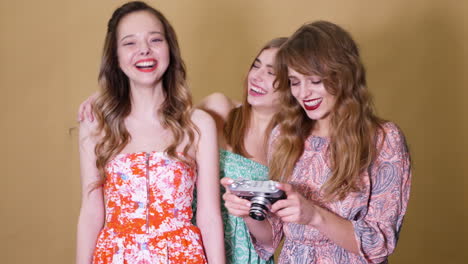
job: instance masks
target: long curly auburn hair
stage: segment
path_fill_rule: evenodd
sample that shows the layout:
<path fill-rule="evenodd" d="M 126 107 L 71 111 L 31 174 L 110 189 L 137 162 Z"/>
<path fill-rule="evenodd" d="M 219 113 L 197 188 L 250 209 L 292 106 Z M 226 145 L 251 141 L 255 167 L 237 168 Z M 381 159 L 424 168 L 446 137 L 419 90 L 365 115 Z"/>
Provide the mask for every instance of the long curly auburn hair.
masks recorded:
<path fill-rule="evenodd" d="M 286 182 L 292 174 L 295 164 L 303 153 L 305 139 L 310 136 L 314 127 L 315 121 L 310 119 L 291 93 L 288 75 L 288 67 L 304 75 L 315 75 L 320 76 L 327 91 L 337 99 L 330 114 L 330 141 L 328 152 L 332 171 L 332 175 L 322 187 L 322 191 L 326 200 L 340 200 L 344 198 L 351 192 L 360 191 L 360 175 L 371 163 L 377 154 L 376 137 L 378 130 L 382 131 L 382 125 L 385 121 L 379 118 L 375 114 L 371 96 L 367 89 L 365 72 L 357 46 L 348 32 L 333 23 L 322 21 L 318 21 L 301 26 L 279 50 L 276 59 L 277 88 L 280 95 L 282 108 L 277 115 L 278 125 L 280 136 L 273 143 L 273 153 L 269 162 L 271 179 Z"/>
<path fill-rule="evenodd" d="M 120 68 L 117 53 L 117 31 L 120 20 L 131 13 L 145 11 L 155 16 L 163 24 L 165 37 L 170 51 L 170 62 L 167 69 L 162 78 L 163 90 L 165 98 L 159 113 L 162 118 L 162 124 L 164 128 L 169 128 L 173 135 L 174 140 L 165 150 L 168 156 L 190 164 L 189 160 L 176 154 L 176 148 L 186 137 L 190 140 L 182 152 L 186 153 L 195 139 L 195 133 L 198 133 L 198 129 L 191 120 L 192 106 L 191 95 L 187 87 L 185 65 L 182 59 L 175 31 L 169 22 L 162 13 L 143 2 L 135 1 L 127 3 L 116 9 L 108 22 L 107 32 L 103 52 L 98 80 L 101 88 L 100 96 L 95 101 L 93 107 L 98 123 L 98 132 L 102 137 L 95 147 L 96 159 L 96 164 L 102 179 L 101 185 L 105 182 L 105 166 L 116 154 L 120 153 L 129 142 L 131 137 L 124 123 L 125 118 L 131 113 L 130 90 L 129 79 Z"/>

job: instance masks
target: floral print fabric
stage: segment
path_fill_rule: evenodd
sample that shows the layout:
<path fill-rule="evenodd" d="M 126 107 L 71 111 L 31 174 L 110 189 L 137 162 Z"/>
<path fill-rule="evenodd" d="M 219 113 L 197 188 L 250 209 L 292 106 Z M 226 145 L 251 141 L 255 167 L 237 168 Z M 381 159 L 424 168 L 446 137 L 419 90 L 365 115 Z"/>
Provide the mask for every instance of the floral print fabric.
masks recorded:
<path fill-rule="evenodd" d="M 136 263 L 140 264 L 185 263 L 206 263 L 200 232 L 197 227 L 191 225 L 192 213 L 192 196 L 196 178 L 194 168 L 184 163 L 168 157 L 162 152 L 136 152 L 138 153 L 120 154 L 110 161 L 106 167 L 107 178 L 104 188 L 106 214 L 105 225 L 99 235 L 92 263 Z"/>
<path fill-rule="evenodd" d="M 371 165 L 362 175 L 363 190 L 358 193 L 351 193 L 344 200 L 333 202 L 325 202 L 320 188 L 331 175 L 330 162 L 327 153 L 329 138 L 311 136 L 306 140 L 304 152 L 296 164 L 290 183 L 306 198 L 313 201 L 332 212 L 351 221 L 354 227 L 355 238 L 359 246 L 360 254 L 350 253 L 334 243 L 316 229 L 309 226 L 282 222 L 273 216 L 269 220 L 273 226 L 274 243 L 276 248 L 284 234 L 285 240 L 279 259 L 279 264 L 298 264 L 315 263 L 332 264 L 345 263 L 349 264 L 374 263 L 387 263 L 387 258 L 395 248 L 406 210 L 409 197 L 411 175 L 410 166 L 410 158 L 402 132 L 392 123 L 384 123 L 385 138 L 381 132 L 376 143 L 381 147 L 376 160 Z M 254 243 L 261 257 L 267 258 L 273 254 L 274 249 L 265 247 L 257 242 Z M 274 129 L 272 140 L 278 137 L 278 129 Z"/>
<path fill-rule="evenodd" d="M 222 215 L 224 224 L 224 228 L 226 255 L 226 261 L 230 264 L 274 264 L 272 257 L 267 260 L 263 260 L 256 252 L 249 235 L 248 229 L 243 219 L 229 214 L 222 201 Z M 241 178 L 246 179 L 260 181 L 268 180 L 268 167 L 242 156 L 226 150 L 220 150 L 220 178 L 227 177 L 233 179 L 237 179 Z M 222 190 L 223 195 L 226 190 Z"/>

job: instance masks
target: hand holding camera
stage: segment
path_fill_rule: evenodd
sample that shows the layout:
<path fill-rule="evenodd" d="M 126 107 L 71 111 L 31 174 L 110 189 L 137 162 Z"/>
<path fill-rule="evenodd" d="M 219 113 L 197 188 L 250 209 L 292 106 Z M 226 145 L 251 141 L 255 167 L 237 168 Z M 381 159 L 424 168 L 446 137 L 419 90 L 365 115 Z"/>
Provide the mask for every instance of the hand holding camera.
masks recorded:
<path fill-rule="evenodd" d="M 250 207 L 248 213 L 249 216 L 254 219 L 260 221 L 264 220 L 266 216 L 271 209 L 271 205 L 277 201 L 281 199 L 285 199 L 286 197 L 285 193 L 281 190 L 277 188 L 277 182 L 271 181 L 259 181 L 239 179 L 234 181 L 227 185 L 229 192 L 238 197 L 246 200 L 250 201 Z M 244 206 L 240 205 L 237 209 L 246 209 Z M 230 207 L 227 204 L 226 207 Z"/>
<path fill-rule="evenodd" d="M 259 195 L 256 196 L 249 193 L 248 196 L 240 192 L 243 190 L 248 187 L 241 185 L 237 185 L 232 191 L 232 183 L 239 183 L 229 178 L 222 178 L 221 182 L 227 191 L 223 196 L 225 203 L 225 205 L 231 215 L 242 217 L 250 217 L 261 221 L 266 215 L 270 211 L 280 217 L 283 222 L 287 222 L 315 226 L 318 221 L 318 213 L 323 210 L 312 201 L 305 198 L 293 188 L 290 184 L 282 183 L 276 189 L 279 191 L 268 190 L 267 193 L 274 197 L 273 199 L 262 198 L 252 199 L 255 197 L 263 197 Z M 266 209 L 257 210 L 256 208 L 263 208 L 263 206 L 258 204 L 255 200 L 261 200 L 267 203 Z M 269 181 L 263 181 L 262 186 L 271 187 Z M 267 199 L 270 203 L 270 206 L 266 201 Z M 277 199 L 275 198 L 279 196 L 282 198 Z M 278 185 L 274 182 L 276 187 Z"/>

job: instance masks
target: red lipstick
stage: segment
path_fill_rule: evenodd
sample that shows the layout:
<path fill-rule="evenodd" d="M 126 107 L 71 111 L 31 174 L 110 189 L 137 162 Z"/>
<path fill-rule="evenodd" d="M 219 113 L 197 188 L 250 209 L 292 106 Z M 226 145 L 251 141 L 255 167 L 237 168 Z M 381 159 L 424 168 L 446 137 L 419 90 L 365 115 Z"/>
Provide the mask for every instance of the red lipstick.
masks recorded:
<path fill-rule="evenodd" d="M 144 59 L 142 60 L 138 60 L 135 64 L 135 66 L 138 71 L 145 72 L 150 72 L 154 71 L 157 67 L 157 61 L 154 59 Z"/>
<path fill-rule="evenodd" d="M 304 100 L 303 101 L 304 107 L 306 110 L 311 111 L 315 110 L 320 107 L 322 100 L 323 102 L 323 98 L 316 98 L 318 99 Z"/>

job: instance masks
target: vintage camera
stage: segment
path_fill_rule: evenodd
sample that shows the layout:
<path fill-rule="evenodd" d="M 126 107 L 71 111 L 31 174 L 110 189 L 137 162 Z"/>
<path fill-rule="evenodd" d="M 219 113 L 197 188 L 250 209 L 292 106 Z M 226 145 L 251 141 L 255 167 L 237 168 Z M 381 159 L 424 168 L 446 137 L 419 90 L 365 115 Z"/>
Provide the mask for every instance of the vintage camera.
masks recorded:
<path fill-rule="evenodd" d="M 249 215 L 254 219 L 260 221 L 264 220 L 273 203 L 274 203 L 278 200 L 287 198 L 284 192 L 276 187 L 277 182 L 273 181 L 259 181 L 239 179 L 235 181 L 228 186 L 230 192 L 241 198 L 251 201 L 251 207 L 249 211 Z"/>

